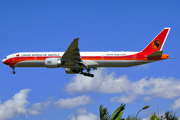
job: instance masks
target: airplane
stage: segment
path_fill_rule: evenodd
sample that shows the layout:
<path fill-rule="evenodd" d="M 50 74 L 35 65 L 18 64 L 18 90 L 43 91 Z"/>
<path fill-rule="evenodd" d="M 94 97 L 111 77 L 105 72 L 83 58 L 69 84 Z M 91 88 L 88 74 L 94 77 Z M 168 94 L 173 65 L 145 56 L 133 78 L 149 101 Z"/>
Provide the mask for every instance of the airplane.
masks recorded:
<path fill-rule="evenodd" d="M 106 52 L 80 52 L 78 45 L 78 42 L 79 38 L 74 39 L 69 46 L 65 52 L 25 52 L 15 53 L 7 56 L 1 61 L 5 64 L 9 66 L 13 69 L 12 74 L 15 74 L 15 70 L 14 72 L 15 67 L 37 67 L 56 68 L 65 68 L 65 72 L 68 74 L 81 74 L 85 76 L 92 77 L 94 77 L 94 75 L 90 73 L 91 69 L 92 69 L 96 70 L 97 68 L 104 67 L 128 67 L 140 65 L 158 61 L 168 59 L 169 55 L 163 53 L 162 49 L 169 33 L 170 29 L 169 27 L 166 27 L 141 51 L 139 52 L 110 52 L 112 51 Z M 86 72 L 83 71 L 86 69 Z"/>

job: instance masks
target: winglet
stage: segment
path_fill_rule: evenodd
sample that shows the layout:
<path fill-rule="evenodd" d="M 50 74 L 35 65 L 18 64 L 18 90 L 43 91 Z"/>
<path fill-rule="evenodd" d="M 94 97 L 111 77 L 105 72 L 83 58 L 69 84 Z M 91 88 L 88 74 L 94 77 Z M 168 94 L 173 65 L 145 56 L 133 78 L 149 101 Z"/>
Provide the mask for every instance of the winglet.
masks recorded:
<path fill-rule="evenodd" d="M 168 27 L 164 28 L 151 42 L 141 51 L 143 52 L 150 53 L 151 54 L 157 51 L 161 51 L 163 47 L 167 37 L 169 33 L 170 29 L 171 28 Z"/>

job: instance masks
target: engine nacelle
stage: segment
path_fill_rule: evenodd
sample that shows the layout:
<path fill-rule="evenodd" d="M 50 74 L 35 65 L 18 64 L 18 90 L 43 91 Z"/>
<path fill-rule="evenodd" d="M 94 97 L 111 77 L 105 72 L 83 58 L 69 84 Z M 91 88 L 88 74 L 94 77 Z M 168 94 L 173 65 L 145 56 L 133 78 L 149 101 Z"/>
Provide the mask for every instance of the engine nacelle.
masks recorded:
<path fill-rule="evenodd" d="M 69 68 L 65 68 L 65 72 L 68 74 L 78 74 L 72 71 L 75 69 Z"/>
<path fill-rule="evenodd" d="M 48 68 L 57 68 L 61 66 L 61 62 L 60 58 L 49 58 L 45 59 L 45 66 Z"/>

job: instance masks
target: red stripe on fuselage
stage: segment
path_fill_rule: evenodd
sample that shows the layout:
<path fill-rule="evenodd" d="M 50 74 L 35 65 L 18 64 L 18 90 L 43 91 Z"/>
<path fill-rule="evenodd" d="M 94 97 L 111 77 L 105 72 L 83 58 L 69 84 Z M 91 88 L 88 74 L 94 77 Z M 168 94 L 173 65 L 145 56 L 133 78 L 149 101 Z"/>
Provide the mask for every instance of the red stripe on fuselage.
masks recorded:
<path fill-rule="evenodd" d="M 148 60 L 146 56 L 147 55 L 143 55 L 145 54 L 141 52 L 133 55 L 123 56 L 81 56 L 81 59 L 84 60 Z M 32 57 L 16 57 L 7 59 L 4 63 L 4 64 L 9 65 L 12 69 L 14 66 L 14 65 L 20 62 L 25 61 L 39 60 L 43 60 L 42 61 L 46 59 L 47 58 L 61 58 L 61 56 L 49 56 L 43 57 L 45 56 L 40 56 L 34 57 L 34 56 Z M 162 58 L 158 57 L 160 58 L 156 58 L 150 60 L 162 60 Z"/>

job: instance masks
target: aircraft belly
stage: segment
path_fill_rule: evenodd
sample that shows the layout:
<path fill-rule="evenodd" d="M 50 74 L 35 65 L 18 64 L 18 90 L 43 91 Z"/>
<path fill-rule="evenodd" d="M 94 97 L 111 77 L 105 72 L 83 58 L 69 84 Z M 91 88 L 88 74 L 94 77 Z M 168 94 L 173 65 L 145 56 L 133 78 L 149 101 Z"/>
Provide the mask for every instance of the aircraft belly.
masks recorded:
<path fill-rule="evenodd" d="M 129 67 L 143 64 L 150 63 L 150 62 L 154 62 L 154 60 L 143 61 L 137 60 L 97 60 L 93 62 L 98 64 L 88 64 L 89 67 L 94 67 L 92 68 L 97 67 Z M 30 61 L 25 61 L 19 62 L 15 64 L 15 67 L 45 67 L 45 63 L 44 60 L 34 60 Z M 75 66 L 73 65 L 64 65 L 60 67 L 64 68 L 75 68 Z M 84 68 L 81 64 L 80 67 L 80 68 Z M 86 61 L 85 63 L 87 63 Z"/>
<path fill-rule="evenodd" d="M 133 60 L 120 60 L 122 61 L 118 60 L 112 60 L 114 61 L 110 60 L 102 60 L 98 61 L 94 61 L 96 62 L 100 65 L 97 67 L 129 67 L 139 65 L 148 63 L 153 62 L 155 61 L 147 61 Z"/>
<path fill-rule="evenodd" d="M 15 64 L 15 67 L 45 67 L 45 63 L 44 60 L 35 60 L 31 61 L 25 61 L 19 62 Z"/>

